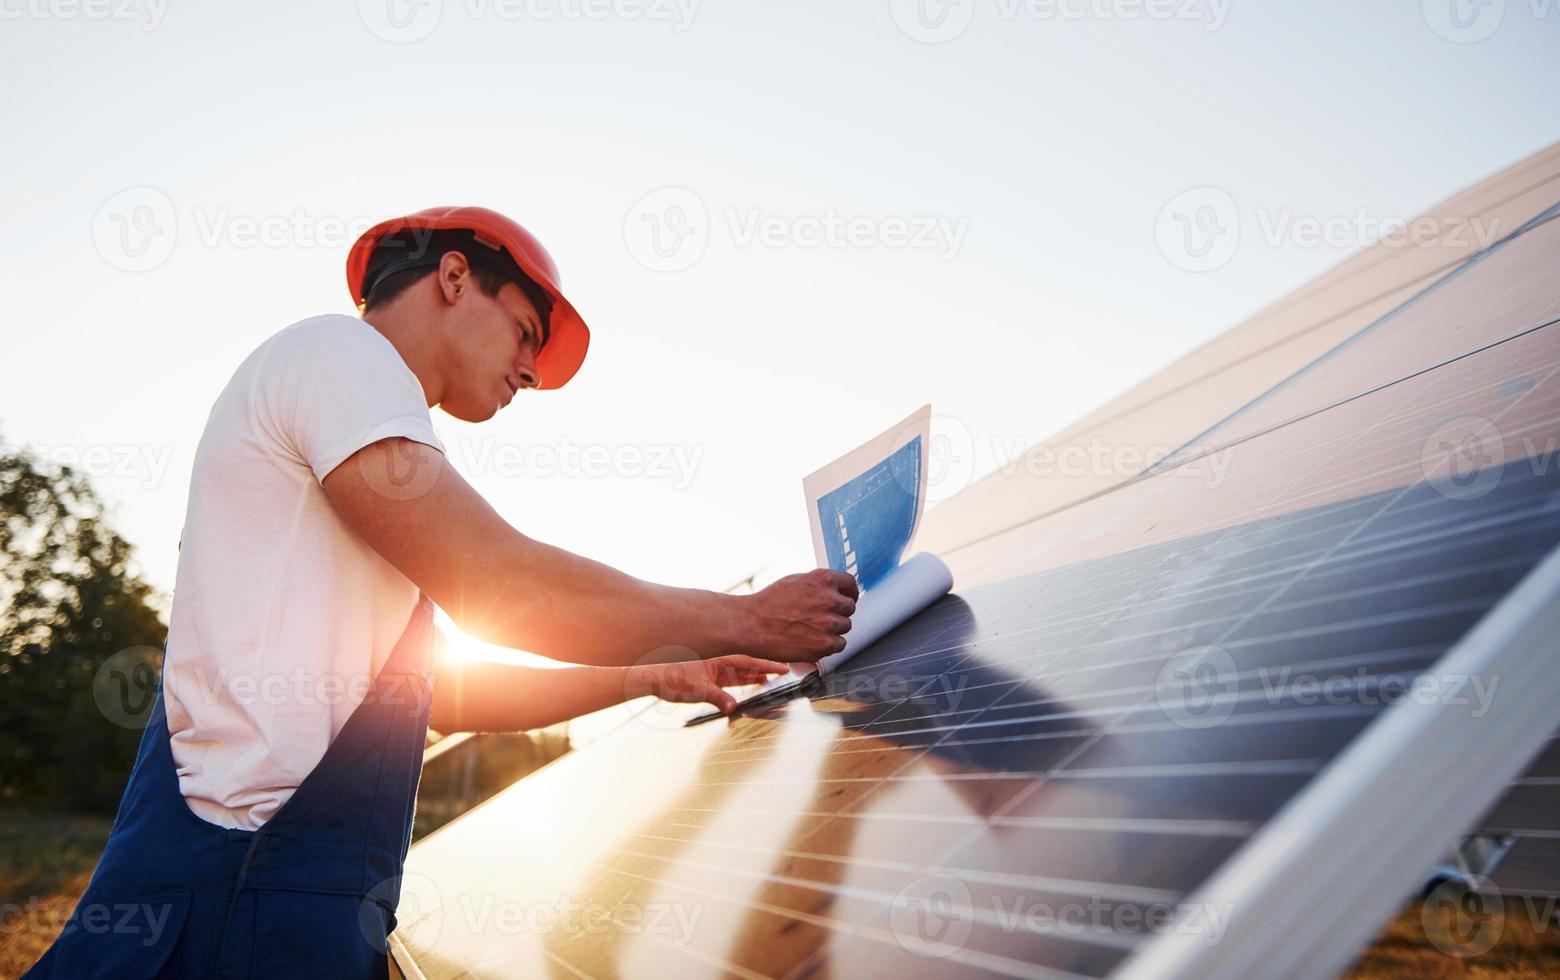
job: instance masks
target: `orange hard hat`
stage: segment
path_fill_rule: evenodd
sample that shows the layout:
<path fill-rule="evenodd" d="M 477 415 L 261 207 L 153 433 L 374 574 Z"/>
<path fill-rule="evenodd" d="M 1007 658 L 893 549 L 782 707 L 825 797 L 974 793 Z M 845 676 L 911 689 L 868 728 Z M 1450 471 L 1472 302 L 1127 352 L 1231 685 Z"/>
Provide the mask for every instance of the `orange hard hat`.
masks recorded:
<path fill-rule="evenodd" d="M 365 279 L 374 249 L 384 237 L 409 229 L 472 231 L 485 244 L 501 246 L 520 268 L 553 300 L 547 327 L 547 339 L 535 359 L 540 389 L 558 389 L 572 378 L 584 360 L 589 342 L 589 331 L 582 318 L 560 290 L 558 269 L 551 256 L 535 237 L 514 220 L 487 208 L 469 207 L 435 207 L 382 222 L 366 231 L 353 245 L 347 260 L 347 281 L 354 301 L 360 308 L 366 299 Z"/>

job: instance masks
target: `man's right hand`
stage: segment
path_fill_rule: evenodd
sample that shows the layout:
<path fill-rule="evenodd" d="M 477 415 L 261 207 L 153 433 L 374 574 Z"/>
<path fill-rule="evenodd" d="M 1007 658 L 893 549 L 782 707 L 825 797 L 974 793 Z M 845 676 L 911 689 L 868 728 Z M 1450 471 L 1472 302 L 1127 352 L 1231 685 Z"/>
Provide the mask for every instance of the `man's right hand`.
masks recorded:
<path fill-rule="evenodd" d="M 742 651 L 753 656 L 788 662 L 810 663 L 845 648 L 844 634 L 849 631 L 859 593 L 857 581 L 847 573 L 821 568 L 784 577 L 751 596 L 743 597 L 751 617 L 750 635 L 744 642 Z"/>

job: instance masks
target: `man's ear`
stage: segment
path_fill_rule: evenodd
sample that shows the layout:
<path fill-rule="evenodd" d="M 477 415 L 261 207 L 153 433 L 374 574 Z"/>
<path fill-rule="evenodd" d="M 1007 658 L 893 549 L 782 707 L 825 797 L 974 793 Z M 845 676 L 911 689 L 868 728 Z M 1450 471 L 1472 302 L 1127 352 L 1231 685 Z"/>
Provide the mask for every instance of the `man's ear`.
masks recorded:
<path fill-rule="evenodd" d="M 453 305 L 468 289 L 472 288 L 472 276 L 468 260 L 463 254 L 457 251 L 449 251 L 442 256 L 437 273 L 437 284 L 445 303 Z"/>

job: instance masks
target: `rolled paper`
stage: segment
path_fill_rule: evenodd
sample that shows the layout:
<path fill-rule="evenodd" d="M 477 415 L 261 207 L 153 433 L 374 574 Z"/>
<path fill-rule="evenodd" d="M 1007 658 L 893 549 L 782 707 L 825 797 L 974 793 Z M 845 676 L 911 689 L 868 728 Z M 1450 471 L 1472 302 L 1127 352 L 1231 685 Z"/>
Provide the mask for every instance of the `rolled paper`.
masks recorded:
<path fill-rule="evenodd" d="M 951 591 L 952 575 L 945 563 L 935 555 L 922 552 L 900 564 L 859 597 L 852 619 L 852 629 L 845 635 L 846 647 L 811 664 L 795 664 L 788 674 L 776 676 L 737 705 L 738 710 L 757 703 L 772 702 L 800 689 L 809 676 L 830 673 Z M 718 711 L 698 715 L 686 723 L 692 725 L 724 716 Z"/>
<path fill-rule="evenodd" d="M 953 575 L 944 562 L 932 553 L 921 552 L 902 563 L 860 596 L 852 620 L 852 628 L 845 636 L 846 648 L 817 662 L 817 670 L 822 673 L 829 673 L 951 591 Z"/>

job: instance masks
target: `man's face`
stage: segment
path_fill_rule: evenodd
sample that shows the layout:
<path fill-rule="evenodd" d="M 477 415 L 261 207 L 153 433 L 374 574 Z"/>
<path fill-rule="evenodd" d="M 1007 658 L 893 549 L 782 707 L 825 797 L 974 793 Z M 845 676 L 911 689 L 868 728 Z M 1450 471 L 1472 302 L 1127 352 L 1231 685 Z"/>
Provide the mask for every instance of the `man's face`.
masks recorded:
<path fill-rule="evenodd" d="M 501 408 L 507 406 L 518 389 L 536 387 L 540 380 L 534 364 L 543 327 L 538 312 L 516 283 L 505 283 L 496 296 L 485 296 L 470 279 L 454 305 L 450 322 L 450 351 L 453 361 L 449 375 L 449 387 L 441 404 L 446 412 L 466 421 L 481 422 L 493 416 Z"/>

